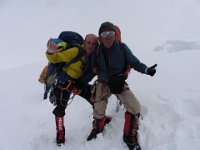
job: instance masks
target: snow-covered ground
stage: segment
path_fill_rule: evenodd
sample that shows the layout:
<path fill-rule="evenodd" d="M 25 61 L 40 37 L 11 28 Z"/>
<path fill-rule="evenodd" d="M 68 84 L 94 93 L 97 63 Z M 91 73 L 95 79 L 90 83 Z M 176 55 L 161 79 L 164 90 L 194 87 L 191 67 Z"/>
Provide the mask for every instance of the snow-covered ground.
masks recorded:
<path fill-rule="evenodd" d="M 56 134 L 54 117 L 52 113 L 53 107 L 48 100 L 42 100 L 43 94 L 43 86 L 37 80 L 40 73 L 43 67 L 47 62 L 44 54 L 47 40 L 51 37 L 56 37 L 62 30 L 72 30 L 77 31 L 84 36 L 88 33 L 98 33 L 98 29 L 101 23 L 108 20 L 120 26 L 122 33 L 122 39 L 132 50 L 135 55 L 143 62 L 150 66 L 157 62 L 157 74 L 153 77 L 147 76 L 136 72 L 132 70 L 128 80 L 129 85 L 141 103 L 143 119 L 140 120 L 140 142 L 143 150 L 199 150 L 200 146 L 200 82 L 199 78 L 200 74 L 199 64 L 200 48 L 200 15 L 200 0 L 153 0 L 149 1 L 141 0 L 109 0 L 94 1 L 92 0 L 76 0 L 72 1 L 56 0 L 0 0 L 0 49 L 1 55 L 0 64 L 0 80 L 1 86 L 0 95 L 1 99 L 0 110 L 0 150 L 56 150 L 54 149 L 67 150 L 127 150 L 122 139 L 124 116 L 124 110 L 122 105 L 118 113 L 115 112 L 117 100 L 113 95 L 110 99 L 106 113 L 113 117 L 112 122 L 105 128 L 105 132 L 99 135 L 97 139 L 89 142 L 86 139 L 92 127 L 92 108 L 85 100 L 77 96 L 69 106 L 66 111 L 65 121 L 66 131 L 66 144 L 62 147 L 58 148 L 55 143 L 55 134 Z"/>

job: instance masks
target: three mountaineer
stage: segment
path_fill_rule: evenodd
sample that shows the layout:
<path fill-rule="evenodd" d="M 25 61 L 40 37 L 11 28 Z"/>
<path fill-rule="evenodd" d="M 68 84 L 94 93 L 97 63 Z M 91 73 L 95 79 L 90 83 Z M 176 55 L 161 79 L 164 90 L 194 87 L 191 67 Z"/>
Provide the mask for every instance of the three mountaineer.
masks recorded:
<path fill-rule="evenodd" d="M 87 139 L 89 141 L 97 137 L 97 134 L 103 132 L 105 124 L 110 123 L 111 118 L 105 115 L 108 99 L 113 93 L 122 102 L 126 110 L 124 117 L 125 119 L 123 133 L 123 139 L 129 149 L 130 150 L 141 150 L 138 140 L 138 121 L 141 112 L 140 103 L 130 89 L 126 81 L 128 72 L 130 67 L 139 72 L 145 74 L 152 76 L 156 73 L 156 63 L 153 67 L 148 67 L 144 64 L 140 62 L 138 58 L 133 55 L 133 54 L 126 44 L 117 39 L 116 35 L 120 32 L 116 32 L 116 26 L 109 22 L 105 22 L 101 24 L 98 32 L 99 36 L 98 39 L 95 35 L 91 34 L 85 38 L 82 48 L 84 54 L 79 60 L 62 69 L 64 74 L 64 81 L 57 81 L 53 89 L 52 87 L 53 94 L 56 98 L 56 107 L 53 112 L 56 118 L 57 136 L 57 144 L 65 143 L 65 135 L 64 120 L 65 110 L 71 93 L 78 94 L 84 98 L 93 105 L 93 115 L 92 130 Z M 77 55 L 80 48 L 74 47 L 71 48 L 66 51 L 58 47 L 53 41 L 49 41 L 46 55 L 49 62 L 54 63 L 64 62 L 69 63 L 71 59 Z M 88 83 L 96 74 L 98 76 L 95 87 L 95 95 L 92 95 L 91 87 Z M 93 99 L 91 102 L 91 95 Z"/>

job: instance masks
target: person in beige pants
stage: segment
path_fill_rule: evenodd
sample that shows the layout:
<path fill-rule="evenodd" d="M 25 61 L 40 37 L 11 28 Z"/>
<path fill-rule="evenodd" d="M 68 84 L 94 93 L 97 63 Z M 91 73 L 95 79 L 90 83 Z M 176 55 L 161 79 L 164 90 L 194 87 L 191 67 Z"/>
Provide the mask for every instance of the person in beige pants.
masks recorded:
<path fill-rule="evenodd" d="M 94 107 L 94 112 L 93 114 L 94 118 L 100 119 L 104 117 L 108 101 L 108 99 L 112 94 L 109 88 L 108 84 L 107 84 L 104 82 L 98 82 L 96 86 L 96 93 Z M 123 104 L 126 110 L 131 113 L 134 114 L 139 114 L 141 110 L 139 101 L 137 99 L 130 89 L 129 88 L 127 84 L 125 84 L 123 88 L 123 91 L 119 94 L 115 94 L 118 98 Z"/>
<path fill-rule="evenodd" d="M 138 58 L 133 55 L 132 51 L 128 48 L 126 44 L 116 40 L 115 31 L 115 26 L 109 22 L 105 22 L 100 25 L 99 31 L 99 38 L 100 44 L 96 51 L 96 59 L 97 73 L 98 77 L 96 85 L 96 93 L 94 101 L 93 122 L 93 128 L 89 135 L 87 139 L 89 141 L 96 138 L 98 133 L 102 132 L 106 123 L 105 115 L 108 99 L 114 93 L 123 104 L 126 110 L 125 113 L 125 118 L 123 138 L 124 141 L 130 150 L 141 150 L 138 140 L 137 136 L 138 124 L 138 119 L 140 115 L 141 109 L 139 102 L 133 93 L 129 88 L 127 83 L 125 81 L 127 77 L 127 71 L 130 67 L 141 73 L 146 74 L 152 76 L 156 73 L 156 63 L 153 67 L 148 67 L 144 64 L 140 62 Z"/>

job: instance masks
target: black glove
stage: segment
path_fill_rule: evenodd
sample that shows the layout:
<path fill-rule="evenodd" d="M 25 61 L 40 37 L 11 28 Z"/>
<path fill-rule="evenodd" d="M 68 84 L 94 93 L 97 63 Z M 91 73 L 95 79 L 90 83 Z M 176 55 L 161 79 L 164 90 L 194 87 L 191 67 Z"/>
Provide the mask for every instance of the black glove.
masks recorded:
<path fill-rule="evenodd" d="M 147 67 L 146 74 L 147 74 L 151 76 L 154 76 L 155 72 L 156 74 L 156 69 L 155 69 L 157 66 L 157 64 L 156 64 L 152 66 L 148 68 Z"/>

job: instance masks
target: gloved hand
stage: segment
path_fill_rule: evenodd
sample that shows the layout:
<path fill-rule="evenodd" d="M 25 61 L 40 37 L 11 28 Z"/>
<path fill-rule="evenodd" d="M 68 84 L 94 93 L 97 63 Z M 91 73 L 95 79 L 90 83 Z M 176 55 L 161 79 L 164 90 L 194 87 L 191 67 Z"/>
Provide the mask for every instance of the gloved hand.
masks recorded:
<path fill-rule="evenodd" d="M 146 69 L 146 74 L 152 76 L 154 76 L 155 72 L 156 74 L 156 69 L 155 69 L 157 66 L 157 64 L 154 65 Z"/>
<path fill-rule="evenodd" d="M 50 54 L 54 54 L 52 53 L 58 52 L 63 50 L 63 48 L 59 47 L 53 39 L 49 39 L 47 43 L 47 52 Z"/>

